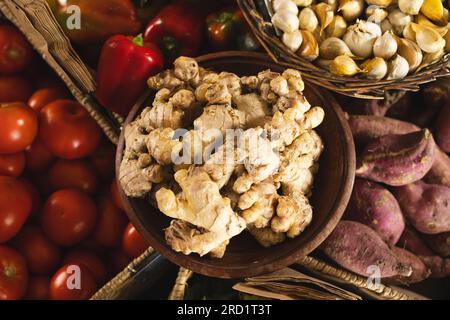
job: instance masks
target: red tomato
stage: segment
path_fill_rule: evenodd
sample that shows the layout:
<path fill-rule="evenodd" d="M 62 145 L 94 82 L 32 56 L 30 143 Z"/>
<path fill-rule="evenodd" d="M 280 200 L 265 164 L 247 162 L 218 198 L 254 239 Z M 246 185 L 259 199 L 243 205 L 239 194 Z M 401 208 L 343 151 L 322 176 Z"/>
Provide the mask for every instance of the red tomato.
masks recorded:
<path fill-rule="evenodd" d="M 41 275 L 49 275 L 54 272 L 60 260 L 60 250 L 55 244 L 50 241 L 40 228 L 32 226 L 27 226 L 22 230 L 14 241 L 17 248 L 24 257 L 27 263 L 28 268 L 31 273 Z"/>
<path fill-rule="evenodd" d="M 91 161 L 97 171 L 104 180 L 109 181 L 114 176 L 115 172 L 115 147 L 112 143 L 108 142 L 102 142 L 100 146 L 90 158 Z"/>
<path fill-rule="evenodd" d="M 83 265 L 78 266 L 68 265 L 64 265 L 55 273 L 50 282 L 50 292 L 49 297 L 53 300 L 88 300 L 96 291 L 97 287 L 95 279 L 90 270 Z"/>
<path fill-rule="evenodd" d="M 49 182 L 53 190 L 57 190 L 69 188 L 78 188 L 91 194 L 96 192 L 98 188 L 98 179 L 96 171 L 90 162 L 86 160 L 66 160 L 60 159 L 51 168 L 48 173 Z"/>
<path fill-rule="evenodd" d="M 128 220 L 123 212 L 114 205 L 110 197 L 104 197 L 100 199 L 99 206 L 99 214 L 96 227 L 93 234 L 93 238 L 96 243 L 101 246 L 106 247 L 113 247 L 120 246 L 124 230 L 127 225 Z"/>
<path fill-rule="evenodd" d="M 7 104 L 0 106 L 0 154 L 7 154 L 16 153 L 22 151 L 33 142 L 36 136 L 38 128 L 38 119 L 35 111 L 24 104 L 20 103 L 15 103 L 11 104 Z"/>
<path fill-rule="evenodd" d="M 26 161 L 26 170 L 33 172 L 39 172 L 47 170 L 53 162 L 55 158 L 45 147 L 40 140 L 38 136 L 31 145 L 27 147 L 25 151 Z"/>
<path fill-rule="evenodd" d="M 30 213 L 30 217 L 37 217 L 40 212 L 42 205 L 42 201 L 41 196 L 38 190 L 37 189 L 28 179 L 21 177 L 19 180 L 23 183 L 29 193 L 31 197 L 32 203 L 32 208 Z"/>
<path fill-rule="evenodd" d="M 131 261 L 131 260 L 123 251 L 119 250 L 114 250 L 116 251 L 111 252 L 109 257 L 108 264 L 110 271 L 111 276 L 115 276 L 119 273 L 124 270 Z"/>
<path fill-rule="evenodd" d="M 97 212 L 96 206 L 90 195 L 79 189 L 62 189 L 52 194 L 48 199 L 44 206 L 42 218 L 42 226 L 44 231 L 52 241 L 61 246 L 72 246 L 82 241 L 88 237 L 95 227 Z"/>
<path fill-rule="evenodd" d="M 69 100 L 58 100 L 49 104 L 42 109 L 40 116 L 40 136 L 41 140 L 49 151 L 56 156 L 68 160 L 82 158 L 91 154 L 96 150 L 100 142 L 101 136 L 101 131 L 95 120 L 91 118 L 89 114 L 79 103 Z"/>
<path fill-rule="evenodd" d="M 28 105 L 33 109 L 38 112 L 48 104 L 52 102 L 57 100 L 70 98 L 69 97 L 68 93 L 60 88 L 45 88 L 37 90 L 28 100 Z"/>
<path fill-rule="evenodd" d="M 6 246 L 0 245 L 0 300 L 17 300 L 22 298 L 25 294 L 27 288 L 28 278 L 28 273 L 25 260 L 19 252 Z"/>
<path fill-rule="evenodd" d="M 94 253 L 89 251 L 83 250 L 78 250 L 70 253 L 67 256 L 64 260 L 64 264 L 69 264 L 83 265 L 89 269 L 93 275 L 96 280 L 97 284 L 101 285 L 105 283 L 107 279 L 107 270 L 105 265 L 99 257 Z"/>
<path fill-rule="evenodd" d="M 114 179 L 111 185 L 111 192 L 114 203 L 117 207 L 124 211 L 125 211 L 125 207 L 123 203 L 123 201 L 120 195 L 119 190 L 118 181 L 115 179 Z"/>
<path fill-rule="evenodd" d="M 29 279 L 27 291 L 25 297 L 26 300 L 47 300 L 49 297 L 50 282 L 50 278 L 46 276 L 33 276 Z"/>
<path fill-rule="evenodd" d="M 24 36 L 16 27 L 9 25 L 2 25 L 0 28 L 0 73 L 8 75 L 18 73 L 24 71 L 30 63 L 33 56 L 33 49 Z"/>
<path fill-rule="evenodd" d="M 122 249 L 130 258 L 134 259 L 140 256 L 144 251 L 148 249 L 149 245 L 146 241 L 130 222 L 129 223 L 123 235 L 122 244 Z"/>
<path fill-rule="evenodd" d="M 22 151 L 17 153 L 5 155 L 0 155 L 0 175 L 4 175 L 13 177 L 17 177 L 21 175 L 25 167 L 25 155 Z"/>
<path fill-rule="evenodd" d="M 14 237 L 20 230 L 31 212 L 32 206 L 32 198 L 25 185 L 14 178 L 4 176 L 0 176 L 0 243 L 4 243 Z"/>
<path fill-rule="evenodd" d="M 10 103 L 19 102 L 26 103 L 33 92 L 33 87 L 29 80 L 22 76 L 0 76 L 0 103 Z"/>

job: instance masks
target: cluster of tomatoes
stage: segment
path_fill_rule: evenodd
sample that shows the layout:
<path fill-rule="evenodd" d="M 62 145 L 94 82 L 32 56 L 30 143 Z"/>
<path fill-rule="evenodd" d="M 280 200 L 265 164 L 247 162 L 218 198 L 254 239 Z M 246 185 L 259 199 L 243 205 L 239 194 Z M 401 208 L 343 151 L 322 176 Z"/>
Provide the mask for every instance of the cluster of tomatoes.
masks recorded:
<path fill-rule="evenodd" d="M 114 160 L 115 148 L 103 135 L 100 128 L 83 107 L 72 99 L 62 84 L 53 76 L 46 75 L 41 68 L 39 72 L 30 72 L 36 60 L 31 47 L 21 33 L 13 25 L 0 25 L 0 299 L 87 299 L 101 286 L 146 249 L 147 244 L 127 219 L 114 178 Z M 73 266 L 78 267 L 77 279 L 69 283 L 70 277 L 74 275 Z"/>

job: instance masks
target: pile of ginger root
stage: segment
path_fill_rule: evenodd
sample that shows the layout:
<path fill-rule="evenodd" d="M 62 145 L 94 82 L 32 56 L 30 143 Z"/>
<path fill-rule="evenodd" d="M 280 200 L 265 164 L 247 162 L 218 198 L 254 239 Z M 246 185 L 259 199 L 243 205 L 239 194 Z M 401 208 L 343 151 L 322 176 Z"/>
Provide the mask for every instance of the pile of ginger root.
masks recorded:
<path fill-rule="evenodd" d="M 231 238 L 247 229 L 262 246 L 267 247 L 283 242 L 286 237 L 294 238 L 303 232 L 312 220 L 313 212 L 309 199 L 323 145 L 321 138 L 314 130 L 324 120 L 324 110 L 319 107 L 312 107 L 303 95 L 304 85 L 300 73 L 292 69 L 285 70 L 282 74 L 268 70 L 260 72 L 256 75 L 240 77 L 230 72 L 215 73 L 198 66 L 193 58 L 181 57 L 174 61 L 174 67 L 148 79 L 148 86 L 156 92 L 152 105 L 144 108 L 140 115 L 124 129 L 125 143 L 124 156 L 120 167 L 119 182 L 125 194 L 130 197 L 146 198 L 164 214 L 172 219 L 170 225 L 165 231 L 166 242 L 176 251 L 185 254 L 195 253 L 216 258 L 222 258 Z"/>

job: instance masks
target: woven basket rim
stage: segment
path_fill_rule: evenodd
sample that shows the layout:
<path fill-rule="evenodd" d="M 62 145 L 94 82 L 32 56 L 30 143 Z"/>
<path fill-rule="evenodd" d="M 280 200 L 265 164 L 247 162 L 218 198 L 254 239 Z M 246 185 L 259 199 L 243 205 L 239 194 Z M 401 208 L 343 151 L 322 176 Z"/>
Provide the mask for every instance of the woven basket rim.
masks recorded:
<path fill-rule="evenodd" d="M 236 0 L 243 13 L 252 31 L 259 42 L 273 60 L 281 65 L 288 67 L 295 68 L 302 72 L 303 77 L 313 83 L 341 94 L 357 98 L 372 99 L 383 99 L 386 91 L 394 90 L 415 91 L 419 91 L 419 85 L 434 81 L 438 78 L 450 75 L 450 53 L 445 53 L 441 59 L 417 72 L 408 75 L 404 78 L 396 80 L 370 80 L 354 77 L 337 76 L 328 71 L 297 55 L 285 46 L 275 34 L 272 23 L 265 21 L 257 7 L 254 0 Z"/>

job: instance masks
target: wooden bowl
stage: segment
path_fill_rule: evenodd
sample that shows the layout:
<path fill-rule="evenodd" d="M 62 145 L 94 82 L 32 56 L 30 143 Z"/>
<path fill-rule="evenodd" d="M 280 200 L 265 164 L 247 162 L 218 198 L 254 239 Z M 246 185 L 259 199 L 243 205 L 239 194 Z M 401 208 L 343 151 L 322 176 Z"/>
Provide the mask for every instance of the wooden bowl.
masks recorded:
<path fill-rule="evenodd" d="M 224 257 L 220 259 L 212 259 L 192 254 L 188 256 L 174 251 L 167 245 L 164 236 L 164 229 L 169 226 L 170 219 L 149 204 L 146 200 L 127 197 L 120 191 L 128 215 L 134 225 L 150 244 L 155 249 L 172 262 L 200 274 L 214 277 L 231 278 L 254 276 L 278 270 L 294 263 L 300 258 L 307 255 L 319 246 L 333 230 L 342 216 L 348 202 L 353 186 L 355 166 L 355 151 L 352 135 L 342 110 L 332 96 L 324 90 L 306 83 L 305 95 L 312 105 L 318 105 L 324 108 L 326 116 L 318 131 L 325 144 L 325 150 L 320 159 L 320 168 L 315 180 L 311 202 L 314 208 L 313 220 L 304 233 L 294 239 L 290 239 L 279 245 L 269 248 L 263 248 L 246 231 L 232 239 Z M 227 71 L 242 75 L 252 75 L 269 68 L 274 71 L 281 72 L 282 68 L 271 61 L 267 56 L 258 53 L 222 52 L 202 56 L 197 59 L 201 66 L 217 71 Z M 149 91 L 133 108 L 127 117 L 124 126 L 133 121 L 144 107 L 151 104 L 155 92 Z M 124 148 L 124 138 L 122 133 L 117 149 L 116 172 L 121 162 Z"/>

